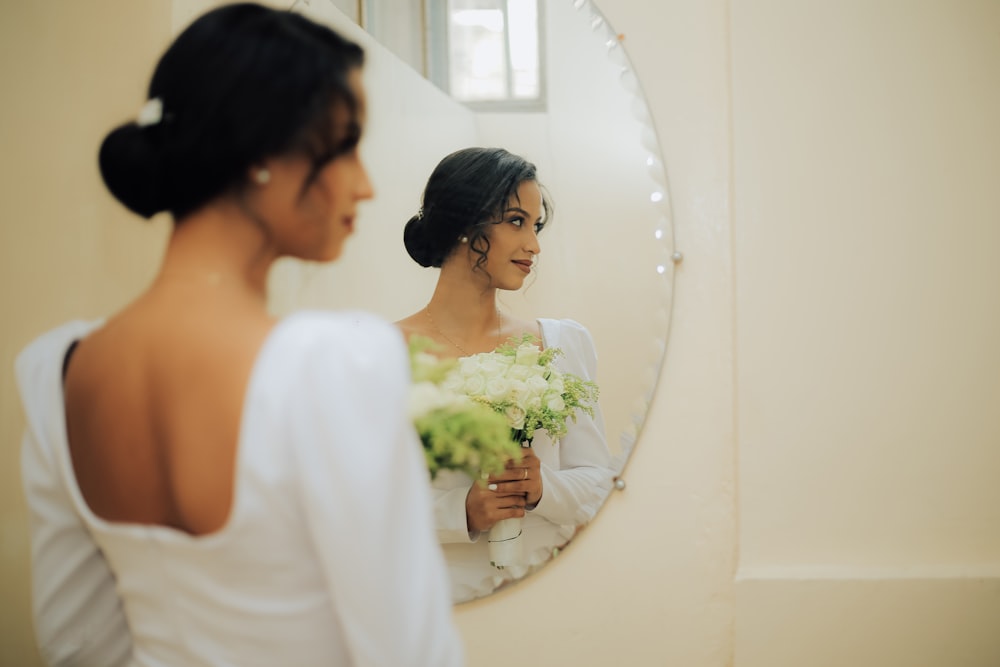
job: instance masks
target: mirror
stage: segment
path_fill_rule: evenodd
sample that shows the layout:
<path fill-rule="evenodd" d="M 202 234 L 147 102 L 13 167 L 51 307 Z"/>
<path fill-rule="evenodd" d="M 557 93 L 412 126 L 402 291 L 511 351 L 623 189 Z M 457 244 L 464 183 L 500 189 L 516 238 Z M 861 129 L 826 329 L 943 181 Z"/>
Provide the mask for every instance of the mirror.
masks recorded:
<path fill-rule="evenodd" d="M 423 186 L 437 162 L 452 151 L 469 146 L 501 146 L 534 162 L 555 206 L 553 220 L 539 238 L 542 249 L 537 272 L 518 293 L 501 293 L 500 305 L 517 317 L 572 318 L 588 328 L 596 344 L 601 407 L 615 472 L 622 472 L 639 434 L 658 378 L 668 336 L 675 261 L 667 186 L 661 154 L 646 104 L 623 47 L 623 36 L 616 35 L 590 0 L 562 0 L 545 3 L 544 39 L 547 74 L 546 111 L 477 113 L 450 98 L 382 46 L 333 6 L 332 0 L 298 0 L 292 8 L 331 26 L 365 46 L 368 122 L 361 150 L 376 189 L 376 199 L 362 208 L 355 232 L 341 260 L 329 266 L 306 265 L 290 260 L 278 265 L 272 275 L 272 309 L 279 315 L 304 307 L 371 310 L 394 322 L 424 306 L 433 291 L 438 271 L 419 267 L 406 254 L 402 241 L 403 224 L 418 210 Z M 528 573 L 499 572 L 490 587 L 456 600 L 477 598 Z"/>

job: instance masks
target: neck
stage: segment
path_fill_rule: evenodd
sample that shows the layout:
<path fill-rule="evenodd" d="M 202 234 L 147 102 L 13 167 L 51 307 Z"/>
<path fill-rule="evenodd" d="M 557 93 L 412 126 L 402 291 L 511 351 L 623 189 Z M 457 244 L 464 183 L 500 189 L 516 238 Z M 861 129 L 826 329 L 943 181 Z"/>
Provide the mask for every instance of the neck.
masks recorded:
<path fill-rule="evenodd" d="M 262 229 L 231 206 L 222 203 L 209 205 L 189 216 L 176 225 L 169 241 L 160 271 L 155 280 L 154 287 L 177 285 L 211 288 L 215 287 L 239 291 L 260 301 L 266 301 L 267 275 L 276 256 L 270 247 Z"/>
<path fill-rule="evenodd" d="M 433 295 L 425 308 L 426 321 L 441 340 L 465 356 L 478 352 L 494 350 L 502 341 L 503 318 L 496 305 L 496 290 L 492 288 L 485 289 L 481 281 L 470 280 L 468 274 L 461 275 L 443 268 Z"/>
<path fill-rule="evenodd" d="M 469 280 L 467 276 L 453 276 L 443 268 L 427 308 L 439 325 L 448 325 L 450 329 L 468 332 L 473 336 L 496 330 L 498 320 L 496 300 L 496 288 L 485 288 L 481 282 Z"/>

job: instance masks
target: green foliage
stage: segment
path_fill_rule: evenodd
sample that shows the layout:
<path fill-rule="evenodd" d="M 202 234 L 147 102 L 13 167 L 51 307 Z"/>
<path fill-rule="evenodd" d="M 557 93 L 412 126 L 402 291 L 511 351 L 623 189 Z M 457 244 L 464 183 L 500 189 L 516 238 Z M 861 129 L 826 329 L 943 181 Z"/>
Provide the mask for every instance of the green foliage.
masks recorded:
<path fill-rule="evenodd" d="M 509 459 L 519 460 L 521 456 L 520 446 L 512 440 L 510 429 L 504 417 L 473 402 L 465 402 L 447 407 L 436 409 L 417 418 L 414 422 L 423 444 L 428 468 L 433 479 L 440 470 L 461 470 L 477 481 L 484 475 L 500 473 Z"/>

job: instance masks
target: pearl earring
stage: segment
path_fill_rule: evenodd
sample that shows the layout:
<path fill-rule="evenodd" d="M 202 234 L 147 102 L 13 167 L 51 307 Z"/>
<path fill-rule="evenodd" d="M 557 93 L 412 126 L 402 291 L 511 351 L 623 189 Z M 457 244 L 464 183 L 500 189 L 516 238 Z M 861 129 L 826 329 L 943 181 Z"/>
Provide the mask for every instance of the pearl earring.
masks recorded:
<path fill-rule="evenodd" d="M 261 185 L 265 185 L 270 181 L 271 175 L 268 169 L 262 168 L 257 170 L 254 174 L 254 179 L 257 184 Z"/>
<path fill-rule="evenodd" d="M 467 243 L 469 239 L 468 238 L 467 236 L 463 236 L 459 238 L 460 243 Z"/>

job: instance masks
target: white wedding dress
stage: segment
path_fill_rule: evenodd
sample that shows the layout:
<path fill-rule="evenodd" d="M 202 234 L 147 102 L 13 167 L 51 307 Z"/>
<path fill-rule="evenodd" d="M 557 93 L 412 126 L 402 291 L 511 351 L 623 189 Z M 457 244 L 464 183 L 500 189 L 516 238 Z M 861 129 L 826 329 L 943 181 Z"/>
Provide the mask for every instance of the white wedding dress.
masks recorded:
<path fill-rule="evenodd" d="M 216 533 L 198 538 L 167 527 L 106 522 L 90 512 L 76 484 L 66 441 L 61 377 L 62 361 L 71 344 L 101 323 L 71 322 L 37 339 L 17 358 L 17 376 L 28 423 L 23 448 L 22 468 L 31 521 L 34 619 L 43 658 L 53 665 L 260 666 L 292 665 L 439 666 L 463 664 L 462 649 L 452 618 L 444 564 L 434 533 L 427 473 L 418 439 L 403 412 L 408 383 L 406 350 L 397 329 L 365 313 L 306 313 L 289 316 L 276 325 L 259 353 L 246 393 L 236 465 L 233 506 L 227 524 Z"/>
<path fill-rule="evenodd" d="M 555 444 L 544 431 L 537 432 L 531 447 L 541 462 L 543 493 L 541 500 L 522 520 L 523 564 L 499 570 L 491 565 L 487 535 L 468 533 L 465 500 L 473 481 L 468 475 L 455 471 L 441 471 L 433 481 L 434 509 L 438 539 L 442 544 L 448 566 L 453 602 L 462 602 L 488 595 L 499 587 L 519 578 L 552 558 L 555 551 L 571 539 L 578 528 L 591 520 L 612 488 L 614 473 L 605 437 L 603 418 L 598 407 L 593 418 L 579 411 L 576 422 L 570 421 L 567 434 Z M 539 319 L 544 348 L 557 347 L 565 353 L 557 358 L 555 364 L 560 371 L 574 374 L 586 380 L 596 380 L 597 357 L 592 339 L 586 328 L 573 320 Z"/>

